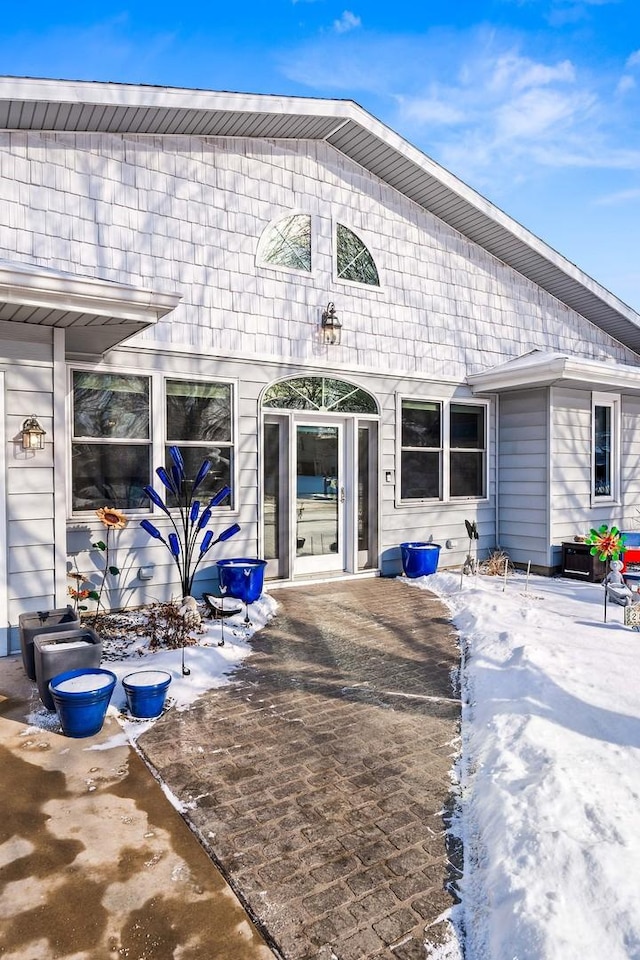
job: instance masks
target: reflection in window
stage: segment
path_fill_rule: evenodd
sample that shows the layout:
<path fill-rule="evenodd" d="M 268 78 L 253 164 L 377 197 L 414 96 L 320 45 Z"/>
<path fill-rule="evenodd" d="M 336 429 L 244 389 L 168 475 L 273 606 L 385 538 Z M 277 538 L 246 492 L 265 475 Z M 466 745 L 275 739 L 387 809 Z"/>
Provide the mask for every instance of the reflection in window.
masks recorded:
<path fill-rule="evenodd" d="M 263 241 L 261 258 L 263 262 L 277 266 L 282 266 L 307 272 L 311 272 L 311 216 L 302 214 L 297 214 L 282 219 L 268 227 Z"/>
<path fill-rule="evenodd" d="M 377 269 L 372 256 L 365 244 L 352 231 L 342 224 L 337 224 L 336 235 L 336 261 L 338 278 L 374 286 L 379 286 L 379 278 Z"/>
<path fill-rule="evenodd" d="M 451 403 L 450 412 L 450 497 L 480 498 L 485 496 L 485 406 Z"/>
<path fill-rule="evenodd" d="M 311 410 L 377 414 L 377 406 L 373 397 L 364 390 L 346 382 L 322 377 L 300 377 L 274 384 L 266 391 L 262 406 L 283 409 Z"/>
<path fill-rule="evenodd" d="M 441 497 L 442 413 L 442 406 L 439 402 L 402 400 L 401 450 L 401 499 L 435 499 Z"/>
<path fill-rule="evenodd" d="M 73 379 L 72 510 L 95 510 L 106 505 L 127 509 L 147 507 L 148 502 L 142 488 L 149 482 L 151 451 L 149 405 L 149 381 L 147 377 L 125 376 L 79 371 L 74 371 Z"/>

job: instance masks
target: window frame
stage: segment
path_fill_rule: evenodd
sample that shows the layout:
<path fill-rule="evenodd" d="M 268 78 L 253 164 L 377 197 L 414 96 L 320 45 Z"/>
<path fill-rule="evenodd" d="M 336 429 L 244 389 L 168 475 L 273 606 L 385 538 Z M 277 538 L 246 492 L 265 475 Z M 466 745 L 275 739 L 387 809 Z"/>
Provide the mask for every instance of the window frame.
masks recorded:
<path fill-rule="evenodd" d="M 167 439 L 167 381 L 180 381 L 188 383 L 219 384 L 229 387 L 231 440 L 212 443 L 211 445 L 230 448 L 232 461 L 230 471 L 231 503 L 215 509 L 223 514 L 236 514 L 239 509 L 237 490 L 239 474 L 238 459 L 238 378 L 220 377 L 206 377 L 184 373 L 171 373 L 128 367 L 108 368 L 72 363 L 67 365 L 68 397 L 66 418 L 67 422 L 67 482 L 66 486 L 67 518 L 71 522 L 95 516 L 95 508 L 73 510 L 73 492 L 72 459 L 74 443 L 95 442 L 106 444 L 113 442 L 142 443 L 138 440 L 120 441 L 116 438 L 98 438 L 76 439 L 74 431 L 74 372 L 92 373 L 98 376 L 127 376 L 147 379 L 149 383 L 149 441 L 149 483 L 164 497 L 164 489 L 155 472 L 157 467 L 165 464 L 166 447 L 171 443 Z M 120 508 L 130 520 L 152 515 L 159 519 L 163 517 L 163 512 L 149 501 L 148 506 L 137 508 Z M 183 445 L 195 447 L 202 445 L 195 441 L 185 441 Z M 180 442 L 174 442 L 180 448 Z"/>
<path fill-rule="evenodd" d="M 311 278 L 314 274 L 314 267 L 317 257 L 315 238 L 317 231 L 317 217 L 305 210 L 295 209 L 282 214 L 271 219 L 264 228 L 259 238 L 255 259 L 257 268 L 273 271 L 280 271 L 297 278 Z M 284 264 L 275 263 L 265 259 L 265 249 L 270 231 L 283 221 L 302 216 L 308 218 L 310 223 L 310 266 L 309 270 Z"/>
<path fill-rule="evenodd" d="M 396 403 L 396 506 L 408 507 L 420 504 L 487 502 L 489 498 L 490 401 L 471 398 L 420 396 L 403 393 L 398 393 Z M 402 486 L 403 452 L 410 449 L 439 451 L 439 485 L 440 493 L 438 497 L 423 497 L 410 498 L 401 496 Z M 406 401 L 414 403 L 439 404 L 441 412 L 441 447 L 405 447 L 402 442 L 403 406 Z M 451 496 L 451 453 L 460 451 L 483 452 L 482 477 L 483 493 L 477 496 Z M 451 447 L 451 410 L 453 405 L 458 406 L 463 405 L 483 409 L 484 441 L 484 448 Z"/>
<path fill-rule="evenodd" d="M 332 261 L 333 279 L 335 283 L 344 284 L 348 287 L 355 288 L 362 291 L 383 292 L 383 288 L 378 260 L 373 255 L 370 244 L 364 240 L 361 231 L 354 229 L 352 225 L 346 223 L 342 220 L 335 218 L 332 223 Z M 338 226 L 342 226 L 353 234 L 363 245 L 371 257 L 375 266 L 378 277 L 378 284 L 365 283 L 361 281 L 353 280 L 339 276 L 338 269 Z"/>
<path fill-rule="evenodd" d="M 621 399 L 619 394 L 592 392 L 590 414 L 590 450 L 589 454 L 590 486 L 591 506 L 620 502 L 621 485 L 621 409 Z M 609 450 L 611 485 L 610 493 L 604 495 L 596 493 L 596 410 L 599 406 L 610 410 L 610 437 Z"/>

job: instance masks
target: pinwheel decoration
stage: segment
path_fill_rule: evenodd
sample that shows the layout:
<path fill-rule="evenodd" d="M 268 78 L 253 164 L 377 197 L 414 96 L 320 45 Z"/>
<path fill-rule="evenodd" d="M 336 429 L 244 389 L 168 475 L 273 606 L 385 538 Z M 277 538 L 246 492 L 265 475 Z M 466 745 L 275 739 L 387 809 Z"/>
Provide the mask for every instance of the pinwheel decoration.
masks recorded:
<path fill-rule="evenodd" d="M 166 514 L 173 528 L 166 538 L 150 520 L 144 519 L 139 523 L 151 537 L 163 543 L 170 552 L 179 571 L 182 597 L 190 596 L 196 572 L 203 559 L 213 546 L 229 539 L 241 530 L 239 524 L 234 523 L 217 536 L 208 527 L 212 517 L 212 509 L 221 504 L 230 493 L 230 486 L 225 486 L 206 502 L 194 498 L 211 468 L 211 461 L 204 459 L 194 480 L 187 478 L 182 454 L 176 445 L 168 449 L 172 463 L 170 471 L 160 466 L 156 470 L 158 477 L 170 495 L 177 500 L 177 511 L 171 511 L 163 499 L 152 486 L 144 486 L 144 492 L 153 504 Z"/>
<path fill-rule="evenodd" d="M 592 528 L 585 540 L 586 543 L 591 545 L 590 554 L 593 556 L 598 556 L 601 561 L 606 562 L 619 559 L 625 548 L 625 535 L 619 531 L 617 527 L 613 526 L 609 529 L 606 525 L 602 525 L 596 530 Z"/>

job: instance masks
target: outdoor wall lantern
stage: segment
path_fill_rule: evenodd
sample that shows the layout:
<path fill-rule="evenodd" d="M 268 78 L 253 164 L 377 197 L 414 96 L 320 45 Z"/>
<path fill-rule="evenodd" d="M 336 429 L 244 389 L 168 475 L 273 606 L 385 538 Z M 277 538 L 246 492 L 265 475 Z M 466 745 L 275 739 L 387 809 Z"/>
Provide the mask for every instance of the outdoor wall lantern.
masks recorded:
<path fill-rule="evenodd" d="M 341 337 L 342 325 L 336 313 L 334 302 L 329 302 L 322 314 L 321 321 L 321 326 L 324 343 L 334 345 L 340 343 Z"/>
<path fill-rule="evenodd" d="M 36 416 L 31 416 L 24 421 L 22 429 L 22 447 L 26 450 L 34 450 L 44 449 L 45 444 L 44 442 L 45 432 L 38 422 Z"/>

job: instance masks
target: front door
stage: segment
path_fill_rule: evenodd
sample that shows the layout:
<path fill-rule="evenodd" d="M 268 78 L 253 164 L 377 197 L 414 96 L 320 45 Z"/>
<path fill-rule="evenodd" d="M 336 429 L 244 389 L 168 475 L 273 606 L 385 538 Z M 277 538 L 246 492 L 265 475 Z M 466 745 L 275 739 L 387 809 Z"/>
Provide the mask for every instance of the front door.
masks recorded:
<path fill-rule="evenodd" d="M 294 575 L 334 571 L 343 571 L 346 567 L 344 525 L 345 490 L 344 485 L 344 450 L 343 427 L 341 423 L 296 422 L 295 427 L 294 521 L 295 545 Z"/>

